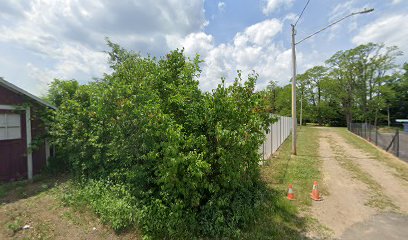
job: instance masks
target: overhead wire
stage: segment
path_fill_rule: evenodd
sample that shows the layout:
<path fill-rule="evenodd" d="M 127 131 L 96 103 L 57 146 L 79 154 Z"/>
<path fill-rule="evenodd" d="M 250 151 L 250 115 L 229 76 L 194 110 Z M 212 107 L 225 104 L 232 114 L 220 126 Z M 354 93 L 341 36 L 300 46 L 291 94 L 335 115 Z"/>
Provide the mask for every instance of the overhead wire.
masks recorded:
<path fill-rule="evenodd" d="M 294 25 L 295 27 L 302 16 L 310 1 L 311 0 L 308 0 L 300 14 L 297 20 Z"/>

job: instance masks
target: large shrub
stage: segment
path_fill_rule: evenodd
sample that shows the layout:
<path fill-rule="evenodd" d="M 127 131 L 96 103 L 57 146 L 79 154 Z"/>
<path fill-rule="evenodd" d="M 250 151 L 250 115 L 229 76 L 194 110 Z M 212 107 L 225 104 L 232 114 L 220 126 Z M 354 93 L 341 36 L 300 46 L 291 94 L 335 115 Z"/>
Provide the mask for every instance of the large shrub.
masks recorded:
<path fill-rule="evenodd" d="M 254 219 L 256 207 L 260 202 L 262 192 L 258 164 L 259 158 L 258 149 L 264 138 L 264 133 L 271 120 L 261 105 L 261 99 L 254 91 L 257 76 L 253 74 L 243 83 L 240 72 L 233 85 L 226 87 L 224 81 L 210 93 L 204 93 L 199 88 L 197 78 L 200 71 L 198 58 L 191 60 L 185 58 L 183 51 L 175 50 L 159 60 L 150 57 L 144 58 L 109 42 L 112 49 L 110 62 L 113 72 L 102 79 L 79 87 L 73 97 L 62 102 L 56 114 L 52 132 L 59 149 L 65 153 L 73 173 L 83 183 L 99 181 L 104 183 L 96 186 L 122 186 L 127 191 L 126 196 L 131 196 L 136 207 L 139 224 L 146 235 L 155 238 L 230 237 L 238 235 L 241 228 Z M 102 215 L 110 213 L 104 209 L 96 208 L 97 212 Z M 103 217 L 111 222 L 116 222 L 110 217 Z M 121 221 L 118 226 L 127 227 Z M 115 209 L 115 214 L 121 210 Z"/>

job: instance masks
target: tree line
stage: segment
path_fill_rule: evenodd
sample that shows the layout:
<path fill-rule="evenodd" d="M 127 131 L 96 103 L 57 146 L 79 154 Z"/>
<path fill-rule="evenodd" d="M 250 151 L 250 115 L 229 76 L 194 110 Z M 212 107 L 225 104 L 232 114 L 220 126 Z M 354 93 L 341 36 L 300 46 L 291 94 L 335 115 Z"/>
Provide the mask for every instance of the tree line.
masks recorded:
<path fill-rule="evenodd" d="M 391 125 L 397 118 L 408 118 L 408 62 L 401 66 L 396 63 L 396 57 L 403 55 L 396 46 L 388 47 L 383 44 L 369 43 L 351 49 L 338 51 L 326 61 L 324 65 L 312 67 L 303 73 L 297 75 L 297 117 L 300 124 L 311 123 L 334 126 L 347 126 L 353 122 L 358 122 L 376 125 Z M 291 84 L 279 87 L 275 81 L 271 81 L 265 90 L 260 92 L 264 97 L 265 102 L 269 105 L 269 111 L 281 115 L 291 115 Z"/>

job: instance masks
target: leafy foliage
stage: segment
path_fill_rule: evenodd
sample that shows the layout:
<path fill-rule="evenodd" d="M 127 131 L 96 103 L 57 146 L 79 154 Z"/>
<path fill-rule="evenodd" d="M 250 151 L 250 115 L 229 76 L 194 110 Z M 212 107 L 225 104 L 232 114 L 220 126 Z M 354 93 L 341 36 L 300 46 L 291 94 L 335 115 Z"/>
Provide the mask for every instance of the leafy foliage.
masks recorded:
<path fill-rule="evenodd" d="M 200 91 L 196 78 L 200 71 L 198 57 L 193 60 L 186 59 L 182 50 L 172 51 L 163 59 L 144 58 L 108 41 L 110 48 L 110 64 L 114 72 L 97 81 L 77 87 L 75 93 L 61 101 L 51 132 L 59 149 L 66 154 L 71 169 L 80 182 L 91 187 L 84 188 L 84 194 L 90 196 L 92 208 L 117 230 L 127 227 L 137 220 L 146 235 L 155 238 L 231 237 L 239 235 L 241 228 L 255 219 L 257 207 L 262 199 L 263 193 L 258 164 L 259 158 L 258 149 L 264 138 L 264 133 L 272 120 L 266 111 L 260 95 L 254 93 L 257 75 L 253 74 L 243 83 L 240 71 L 232 86 L 226 86 L 224 81 L 210 93 Z M 138 211 L 132 212 L 132 205 Z"/>
<path fill-rule="evenodd" d="M 136 222 L 138 213 L 135 207 L 135 200 L 124 187 L 124 185 L 108 183 L 101 181 L 90 180 L 86 183 L 69 188 L 71 192 L 64 193 L 63 198 L 64 203 L 72 206 L 79 207 L 89 205 L 101 218 L 102 222 L 110 224 L 114 230 L 118 231 L 132 226 Z"/>
<path fill-rule="evenodd" d="M 329 58 L 324 66 L 315 66 L 297 76 L 297 94 L 298 118 L 303 122 L 312 122 L 321 125 L 344 126 L 354 121 L 370 123 L 376 125 L 380 123 L 384 123 L 388 115 L 390 120 L 394 119 L 403 115 L 401 110 L 405 108 L 407 99 L 405 92 L 397 89 L 404 90 L 406 75 L 399 73 L 398 65 L 395 64 L 395 59 L 402 54 L 396 47 L 387 47 L 382 44 L 368 43 L 356 47 L 352 49 L 339 51 Z M 270 108 L 275 110 L 274 113 L 284 115 L 289 113 L 291 100 L 290 85 L 280 87 L 272 82 L 267 89 L 270 101 Z"/>
<path fill-rule="evenodd" d="M 49 87 L 48 94 L 45 100 L 51 102 L 54 106 L 59 107 L 63 102 L 65 100 L 72 98 L 75 93 L 79 87 L 79 83 L 75 80 L 67 80 L 53 79 L 55 80 L 51 83 Z"/>

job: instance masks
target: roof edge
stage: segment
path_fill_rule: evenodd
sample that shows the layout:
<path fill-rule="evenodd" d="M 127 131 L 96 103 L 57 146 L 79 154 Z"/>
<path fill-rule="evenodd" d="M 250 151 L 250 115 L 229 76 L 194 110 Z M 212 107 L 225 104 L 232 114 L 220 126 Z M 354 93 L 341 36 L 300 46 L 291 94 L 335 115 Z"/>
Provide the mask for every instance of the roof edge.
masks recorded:
<path fill-rule="evenodd" d="M 0 77 L 0 85 L 2 85 L 9 89 L 9 90 L 13 91 L 17 93 L 20 93 L 30 98 L 47 107 L 51 108 L 55 110 L 57 109 L 56 107 L 50 104 L 38 97 L 37 97 L 30 93 L 24 90 L 9 82 Z"/>

